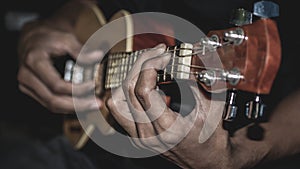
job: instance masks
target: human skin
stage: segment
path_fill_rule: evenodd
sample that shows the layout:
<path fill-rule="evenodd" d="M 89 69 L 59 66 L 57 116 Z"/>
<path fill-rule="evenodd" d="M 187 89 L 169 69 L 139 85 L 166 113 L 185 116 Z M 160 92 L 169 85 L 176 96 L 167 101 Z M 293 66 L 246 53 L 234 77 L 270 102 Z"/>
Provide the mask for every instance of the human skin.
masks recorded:
<path fill-rule="evenodd" d="M 93 98 L 89 98 L 85 97 L 81 100 L 80 96 L 84 95 L 85 93 L 94 89 L 94 85 L 93 82 L 88 82 L 76 85 L 69 82 L 65 81 L 57 70 L 53 65 L 53 59 L 68 55 L 76 60 L 80 52 L 83 45 L 77 38 L 74 32 L 74 25 L 78 17 L 78 13 L 89 5 L 96 2 L 90 1 L 70 1 L 59 9 L 52 17 L 30 22 L 26 24 L 23 28 L 20 36 L 18 48 L 19 60 L 19 68 L 17 76 L 19 84 L 19 89 L 24 93 L 30 96 L 54 113 L 69 114 L 75 113 L 75 109 L 73 99 L 77 99 L 81 104 L 76 107 L 76 111 L 97 110 L 102 104 L 103 106 L 101 98 L 96 98 L 96 103 Z M 95 51 L 87 55 L 85 59 L 92 62 L 102 57 L 103 53 L 100 51 Z M 72 92 L 72 85 L 77 88 Z M 69 12 L 75 10 L 78 12 Z"/>
<path fill-rule="evenodd" d="M 223 127 L 221 118 L 212 135 L 205 142 L 199 142 L 199 134 L 203 128 L 207 116 L 209 111 L 207 104 L 214 102 L 207 99 L 200 90 L 191 85 L 196 104 L 191 114 L 196 114 L 196 118 L 190 130 L 187 134 L 185 128 L 192 123 L 189 119 L 170 109 L 157 89 L 156 76 L 157 78 L 157 71 L 163 69 L 167 64 L 171 55 L 163 55 L 165 46 L 161 45 L 148 52 L 146 52 L 139 57 L 131 71 L 121 87 L 117 89 L 107 103 L 112 114 L 119 123 L 127 132 L 134 145 L 140 148 L 149 150 L 160 153 L 162 156 L 183 168 L 208 169 L 206 168 L 221 169 L 228 168 L 232 169 L 245 168 L 250 168 L 258 164 L 273 160 L 298 153 L 300 149 L 300 137 L 299 132 L 295 129 L 299 127 L 299 122 L 300 118 L 298 105 L 300 98 L 300 92 L 298 91 L 284 99 L 273 111 L 269 120 L 260 124 L 265 132 L 265 137 L 261 140 L 251 140 L 247 135 L 247 131 L 251 124 L 240 129 L 232 136 Z M 222 109 L 215 109 L 216 113 L 221 113 Z M 170 128 L 175 122 L 177 127 Z M 166 130 L 167 134 L 161 135 Z M 147 139 L 153 137 L 156 139 Z"/>

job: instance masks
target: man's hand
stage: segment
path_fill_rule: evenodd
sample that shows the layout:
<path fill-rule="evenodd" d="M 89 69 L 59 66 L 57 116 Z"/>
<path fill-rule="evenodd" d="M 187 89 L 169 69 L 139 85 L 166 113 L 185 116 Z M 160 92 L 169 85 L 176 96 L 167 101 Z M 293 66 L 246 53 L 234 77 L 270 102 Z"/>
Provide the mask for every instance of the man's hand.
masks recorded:
<path fill-rule="evenodd" d="M 67 18 L 62 15 L 57 14 L 56 17 L 45 20 L 36 21 L 26 24 L 22 31 L 18 46 L 19 58 L 19 68 L 18 75 L 19 89 L 26 94 L 32 97 L 51 111 L 57 113 L 75 113 L 74 108 L 72 94 L 75 99 L 80 99 L 81 104 L 76 107 L 76 110 L 80 111 L 93 110 L 97 110 L 102 103 L 103 102 L 98 99 L 95 103 L 94 98 L 79 98 L 84 94 L 94 89 L 94 85 L 93 81 L 76 85 L 76 90 L 72 91 L 72 83 L 64 81 L 63 79 L 54 66 L 53 59 L 69 55 L 76 60 L 82 47 L 82 43 L 78 41 L 76 37 L 72 32 L 70 23 L 72 18 Z M 103 56 L 100 50 L 86 55 L 84 61 L 96 61 Z M 70 7 L 76 4 L 76 6 L 81 5 L 77 2 L 76 2 L 65 5 Z"/>
<path fill-rule="evenodd" d="M 227 131 L 223 130 L 219 119 L 215 125 L 215 132 L 205 141 L 201 143 L 201 130 L 209 131 L 209 129 L 203 129 L 209 112 L 212 113 L 216 112 L 221 113 L 223 108 L 216 102 L 211 101 L 206 98 L 195 85 L 190 85 L 191 90 L 193 91 L 196 102 L 195 107 L 189 115 L 184 117 L 179 113 L 172 110 L 166 104 L 164 97 L 157 89 L 157 71 L 165 68 L 171 58 L 170 54 L 165 54 L 165 45 L 160 45 L 140 56 L 131 70 L 123 84 L 122 88 L 118 88 L 112 95 L 111 99 L 108 100 L 108 107 L 115 118 L 131 137 L 132 142 L 138 147 L 147 149 L 158 153 L 162 153 L 163 156 L 180 166 L 186 168 L 231 168 L 230 156 L 231 150 Z M 210 112 L 210 106 L 214 107 L 212 112 Z"/>

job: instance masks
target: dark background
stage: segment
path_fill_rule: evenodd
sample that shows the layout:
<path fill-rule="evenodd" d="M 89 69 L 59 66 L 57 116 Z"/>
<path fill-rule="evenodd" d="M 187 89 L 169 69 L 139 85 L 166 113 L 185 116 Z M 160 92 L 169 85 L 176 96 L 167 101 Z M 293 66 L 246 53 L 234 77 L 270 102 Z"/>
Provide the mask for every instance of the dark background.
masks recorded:
<path fill-rule="evenodd" d="M 36 102 L 32 99 L 22 93 L 18 90 L 17 75 L 18 67 L 17 46 L 19 33 L 19 30 L 8 27 L 9 22 L 15 23 L 16 19 L 7 21 L 7 15 L 11 12 L 16 14 L 21 13 L 17 16 L 28 15 L 36 15 L 39 17 L 45 17 L 63 3 L 63 0 L 44 1 L 32 0 L 25 1 L 17 0 L 5 1 L 5 5 L 1 5 L 1 56 L 1 70 L 2 74 L 1 87 L 2 91 L 1 112 L 1 125 L 9 125 L 12 127 L 17 127 L 23 130 L 28 130 L 32 128 L 31 126 L 35 126 L 36 129 L 35 134 L 46 137 L 51 135 L 39 133 L 47 133 L 58 132 L 60 129 L 56 127 L 55 123 L 59 123 L 60 117 L 57 115 L 50 113 Z"/>
<path fill-rule="evenodd" d="M 42 1 L 40 0 L 28 0 L 24 1 L 18 0 L 10 0 L 1 5 L 1 56 L 2 60 L 0 62 L 1 66 L 1 97 L 0 136 L 13 136 L 17 137 L 19 135 L 29 137 L 38 138 L 42 140 L 47 140 L 62 133 L 61 129 L 62 117 L 63 116 L 51 113 L 29 97 L 21 93 L 18 89 L 16 76 L 18 68 L 17 50 L 16 50 L 19 34 L 19 30 L 9 30 L 6 24 L 5 16 L 6 16 L 8 12 L 20 12 L 32 14 L 33 13 L 38 14 L 39 17 L 46 17 L 65 1 L 61 0 Z M 298 13 L 297 5 L 290 1 L 284 3 L 280 3 L 280 16 L 278 19 L 278 23 L 281 36 L 283 51 L 283 58 L 281 67 L 275 82 L 272 94 L 274 102 L 269 102 L 274 104 L 282 98 L 292 92 L 299 87 L 300 82 L 298 66 L 299 60 L 298 48 L 299 42 L 298 30 L 296 26 L 298 21 L 297 17 Z M 294 157 L 278 161 L 272 164 L 270 168 L 283 168 L 285 169 L 300 168 L 300 158 L 297 156 Z M 267 166 L 263 166 L 260 168 L 267 168 Z"/>

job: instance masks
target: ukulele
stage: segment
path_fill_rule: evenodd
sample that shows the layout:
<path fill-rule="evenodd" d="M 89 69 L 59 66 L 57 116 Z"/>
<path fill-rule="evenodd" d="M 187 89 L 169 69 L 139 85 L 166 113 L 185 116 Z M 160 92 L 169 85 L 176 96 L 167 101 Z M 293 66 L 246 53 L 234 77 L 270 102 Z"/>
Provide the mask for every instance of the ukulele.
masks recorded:
<path fill-rule="evenodd" d="M 94 80 L 96 87 L 96 94 L 104 100 L 110 96 L 110 89 L 120 86 L 126 77 L 126 74 L 134 63 L 138 56 L 148 48 L 152 47 L 159 43 L 165 43 L 169 46 L 166 51 L 172 53 L 172 58 L 166 69 L 159 71 L 157 79 L 158 84 L 163 85 L 167 83 L 172 83 L 175 79 L 196 81 L 202 88 L 208 92 L 215 92 L 227 90 L 227 99 L 223 114 L 223 119 L 227 121 L 233 121 L 236 117 L 238 108 L 235 102 L 238 90 L 254 93 L 254 99 L 245 103 L 245 117 L 249 119 L 256 119 L 262 116 L 265 106 L 262 101 L 261 95 L 269 94 L 281 62 L 281 44 L 276 22 L 268 17 L 262 17 L 252 22 L 246 22 L 224 30 L 213 30 L 208 33 L 207 37 L 199 39 L 199 43 L 193 44 L 184 42 L 179 45 L 175 46 L 175 40 L 169 37 L 161 36 L 153 36 L 148 44 L 140 45 L 141 37 L 130 37 L 122 41 L 113 47 L 107 55 L 105 61 L 96 64 L 91 76 L 89 75 L 87 79 L 84 78 L 87 73 L 91 74 L 91 70 L 79 69 L 83 71 L 75 71 L 77 65 L 72 61 L 66 62 L 65 77 L 65 81 L 74 81 L 74 77 L 83 77 L 78 81 Z M 81 42 L 86 42 L 91 35 L 105 24 L 108 23 L 98 6 L 91 6 L 91 8 L 84 10 L 81 14 L 76 25 L 75 33 Z M 64 133 L 76 149 L 82 148 L 89 138 L 89 135 L 93 133 L 97 128 L 95 124 L 91 124 L 83 130 L 77 118 L 66 118 L 63 125 Z M 108 123 L 97 124 L 102 134 L 107 135 L 113 134 L 115 131 L 109 124 L 113 125 L 114 121 L 112 117 L 104 105 L 100 112 Z M 131 19 L 126 19 L 123 27 L 118 28 L 119 32 L 126 35 L 132 33 L 135 27 Z M 207 67 L 206 64 L 214 65 L 215 57 L 210 56 L 211 53 L 217 53 L 223 67 Z M 129 12 L 121 10 L 112 17 L 109 22 L 124 16 L 130 16 Z M 100 78 L 97 74 L 102 71 L 106 74 Z"/>

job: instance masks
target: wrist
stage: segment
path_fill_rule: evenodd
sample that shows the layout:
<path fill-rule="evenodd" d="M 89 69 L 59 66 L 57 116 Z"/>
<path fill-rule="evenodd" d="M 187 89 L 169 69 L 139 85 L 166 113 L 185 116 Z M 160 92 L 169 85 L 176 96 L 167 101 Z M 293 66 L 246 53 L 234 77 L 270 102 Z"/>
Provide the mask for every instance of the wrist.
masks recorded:
<path fill-rule="evenodd" d="M 271 149 L 271 144 L 263 140 L 252 140 L 248 138 L 246 132 L 242 134 L 240 133 L 242 132 L 238 132 L 236 135 L 231 138 L 230 137 L 231 147 L 231 158 L 230 163 L 233 167 L 235 169 L 246 169 L 251 168 L 255 166 L 260 163 L 264 163 L 269 157 Z"/>

